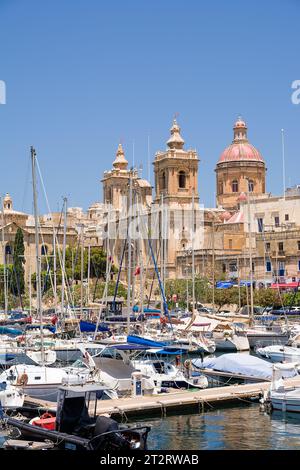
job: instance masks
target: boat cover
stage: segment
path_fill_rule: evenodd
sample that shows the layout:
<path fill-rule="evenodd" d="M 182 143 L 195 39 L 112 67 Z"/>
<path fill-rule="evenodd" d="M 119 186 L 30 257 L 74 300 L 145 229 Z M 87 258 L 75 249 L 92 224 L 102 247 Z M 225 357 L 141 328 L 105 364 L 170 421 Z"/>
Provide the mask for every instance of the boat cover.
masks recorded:
<path fill-rule="evenodd" d="M 167 343 L 165 342 L 159 342 L 142 337 L 133 335 L 128 335 L 127 338 L 128 343 L 139 344 L 144 345 L 150 347 L 162 347 L 167 346 Z"/>
<path fill-rule="evenodd" d="M 216 358 L 205 358 L 202 362 L 200 358 L 192 360 L 193 365 L 197 368 L 201 369 L 206 368 L 222 372 L 229 372 L 229 373 L 260 378 L 270 379 L 272 378 L 273 364 L 254 356 L 241 353 L 232 353 L 228 354 L 224 354 Z M 292 377 L 298 373 L 293 370 L 282 370 L 282 377 Z"/>

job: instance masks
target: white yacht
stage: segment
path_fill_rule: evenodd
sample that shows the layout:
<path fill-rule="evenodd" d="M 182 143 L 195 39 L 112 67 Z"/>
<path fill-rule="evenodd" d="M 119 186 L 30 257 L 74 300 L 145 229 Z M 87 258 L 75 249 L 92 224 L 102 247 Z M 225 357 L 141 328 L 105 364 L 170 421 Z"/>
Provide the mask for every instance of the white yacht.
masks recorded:
<path fill-rule="evenodd" d="M 162 388 L 174 388 L 179 389 L 183 388 L 187 389 L 192 388 L 206 388 L 208 385 L 208 379 L 203 375 L 197 374 L 187 379 L 184 374 L 174 365 L 168 362 L 162 360 L 142 359 L 132 360 L 133 366 L 142 373 L 147 376 L 151 377 L 154 381 L 155 386 Z"/>
<path fill-rule="evenodd" d="M 300 349 L 295 347 L 279 345 L 272 345 L 261 348 L 257 348 L 256 353 L 263 357 L 267 358 L 273 362 L 300 362 Z"/>
<path fill-rule="evenodd" d="M 279 410 L 283 412 L 300 412 L 300 386 L 297 387 L 285 385 L 284 381 L 282 379 L 282 373 L 287 370 L 297 370 L 298 364 L 289 363 L 291 364 L 273 364 L 273 373 L 271 385 L 269 391 L 264 394 L 264 398 L 260 401 L 263 403 L 270 404 L 272 409 Z"/>

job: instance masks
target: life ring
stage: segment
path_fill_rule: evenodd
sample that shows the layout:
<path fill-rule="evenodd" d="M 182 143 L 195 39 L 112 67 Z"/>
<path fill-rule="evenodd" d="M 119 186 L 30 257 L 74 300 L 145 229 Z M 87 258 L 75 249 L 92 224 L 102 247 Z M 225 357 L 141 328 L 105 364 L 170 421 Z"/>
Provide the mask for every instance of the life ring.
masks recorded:
<path fill-rule="evenodd" d="M 19 385 L 23 386 L 27 385 L 28 381 L 28 376 L 25 372 L 19 377 L 18 377 L 17 381 L 17 385 Z"/>

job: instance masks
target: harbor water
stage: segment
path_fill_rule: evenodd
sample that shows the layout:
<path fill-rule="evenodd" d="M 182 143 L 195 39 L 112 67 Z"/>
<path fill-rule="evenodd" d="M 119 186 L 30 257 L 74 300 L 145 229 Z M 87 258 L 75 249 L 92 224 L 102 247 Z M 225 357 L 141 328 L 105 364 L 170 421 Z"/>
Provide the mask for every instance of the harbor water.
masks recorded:
<path fill-rule="evenodd" d="M 258 450 L 298 450 L 300 446 L 300 414 L 275 412 L 270 415 L 261 411 L 258 403 L 246 404 L 247 403 L 219 409 L 213 409 L 200 414 L 171 415 L 164 418 L 138 420 L 137 422 L 153 426 L 148 439 L 148 446 L 150 450 Z"/>

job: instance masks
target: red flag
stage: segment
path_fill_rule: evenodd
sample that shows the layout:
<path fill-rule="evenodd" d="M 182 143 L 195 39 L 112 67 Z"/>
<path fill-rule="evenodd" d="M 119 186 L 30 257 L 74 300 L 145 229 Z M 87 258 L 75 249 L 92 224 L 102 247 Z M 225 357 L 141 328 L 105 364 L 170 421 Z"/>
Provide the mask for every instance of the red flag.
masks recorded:
<path fill-rule="evenodd" d="M 136 269 L 134 274 L 135 276 L 140 274 L 140 269 L 139 265 Z"/>

